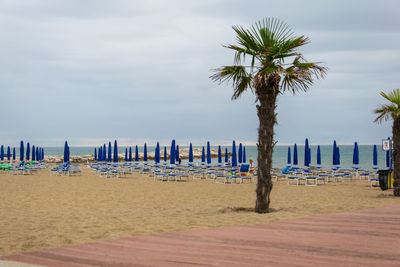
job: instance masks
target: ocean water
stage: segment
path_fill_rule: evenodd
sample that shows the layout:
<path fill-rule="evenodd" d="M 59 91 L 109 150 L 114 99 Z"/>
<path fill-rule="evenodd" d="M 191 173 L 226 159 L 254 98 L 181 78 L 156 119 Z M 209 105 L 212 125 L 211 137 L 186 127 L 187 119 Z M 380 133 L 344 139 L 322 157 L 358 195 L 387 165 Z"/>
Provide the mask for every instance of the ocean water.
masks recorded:
<path fill-rule="evenodd" d="M 372 160 L 373 154 L 373 145 L 359 145 L 359 158 L 360 162 L 359 167 L 363 169 L 371 169 L 373 166 Z M 287 156 L 288 146 L 277 146 L 274 148 L 273 159 L 273 167 L 277 167 L 281 168 L 287 165 Z M 352 164 L 353 150 L 353 146 L 339 145 L 340 151 L 341 168 L 350 168 L 354 165 Z M 321 156 L 322 162 L 321 166 L 324 168 L 329 168 L 333 167 L 332 162 L 332 157 L 333 151 L 332 146 L 321 146 Z M 70 147 L 70 156 L 93 155 L 94 151 L 94 147 Z M 52 156 L 63 156 L 63 147 L 44 147 L 45 155 Z M 252 158 L 256 165 L 257 163 L 257 146 L 246 146 L 246 156 L 248 162 Z M 386 168 L 386 152 L 378 145 L 378 168 Z M 298 157 L 299 167 L 304 166 L 304 145 L 298 145 Z M 311 165 L 316 165 L 317 146 L 311 146 Z M 118 147 L 119 154 L 125 155 L 125 147 Z M 147 148 L 148 152 L 152 152 L 155 150 L 155 146 L 148 146 Z M 293 146 L 291 146 L 291 157 L 293 161 Z M 139 147 L 139 152 L 143 152 L 143 146 Z M 217 158 L 212 158 L 213 163 L 217 162 Z M 228 145 L 228 151 L 231 152 L 232 147 Z M 180 148 L 187 148 L 187 146 L 180 146 Z M 193 146 L 196 148 L 202 148 L 199 146 Z M 226 147 L 222 147 L 222 151 L 224 151 Z M 196 159 L 194 160 L 199 162 L 201 160 Z M 161 149 L 163 156 L 163 146 Z M 167 151 L 169 152 L 169 147 L 167 147 Z M 134 151 L 134 147 L 132 147 L 132 151 Z M 215 145 L 213 148 L 217 148 Z"/>

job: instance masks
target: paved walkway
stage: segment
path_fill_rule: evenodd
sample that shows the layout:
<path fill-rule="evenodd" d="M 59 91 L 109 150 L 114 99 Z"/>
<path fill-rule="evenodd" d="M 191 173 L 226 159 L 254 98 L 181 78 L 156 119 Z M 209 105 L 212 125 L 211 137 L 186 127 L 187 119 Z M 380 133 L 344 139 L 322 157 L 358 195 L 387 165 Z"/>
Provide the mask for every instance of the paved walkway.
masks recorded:
<path fill-rule="evenodd" d="M 209 265 L 214 266 L 367 266 L 400 266 L 400 204 L 362 211 L 341 213 L 322 216 L 299 219 L 271 224 L 235 227 L 226 227 L 204 230 L 194 230 L 156 235 L 140 236 L 115 240 L 59 248 L 10 256 L 0 257 L 1 260 L 21 262 L 45 266 L 189 266 Z"/>

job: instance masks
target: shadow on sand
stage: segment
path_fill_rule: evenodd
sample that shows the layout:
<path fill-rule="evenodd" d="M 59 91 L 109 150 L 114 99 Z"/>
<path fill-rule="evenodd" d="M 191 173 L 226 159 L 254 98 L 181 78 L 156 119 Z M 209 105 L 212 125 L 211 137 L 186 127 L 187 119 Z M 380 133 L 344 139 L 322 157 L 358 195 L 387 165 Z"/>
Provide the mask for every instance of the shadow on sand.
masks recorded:
<path fill-rule="evenodd" d="M 255 209 L 254 208 L 244 207 L 225 207 L 227 208 L 223 208 L 218 211 L 220 213 L 254 213 L 255 211 Z M 273 212 L 277 212 L 278 210 L 271 208 L 269 213 Z"/>

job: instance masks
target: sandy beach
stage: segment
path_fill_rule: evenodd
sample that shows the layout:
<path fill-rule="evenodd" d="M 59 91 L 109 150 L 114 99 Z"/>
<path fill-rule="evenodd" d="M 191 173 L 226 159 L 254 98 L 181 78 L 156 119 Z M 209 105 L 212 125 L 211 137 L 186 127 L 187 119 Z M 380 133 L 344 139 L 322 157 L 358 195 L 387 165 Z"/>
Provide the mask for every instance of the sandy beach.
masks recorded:
<path fill-rule="evenodd" d="M 286 180 L 275 183 L 272 193 L 272 213 L 259 215 L 253 212 L 255 197 L 255 184 L 216 184 L 210 180 L 192 180 L 188 182 L 154 182 L 152 178 L 136 174 L 126 178 L 101 178 L 92 171 L 83 166 L 83 175 L 72 177 L 51 176 L 48 169 L 33 175 L 10 175 L 0 174 L 0 222 L 2 226 L 0 232 L 0 255 L 6 255 L 68 245 L 140 235 L 185 230 L 189 229 L 239 225 L 262 224 L 322 214 L 364 209 L 400 202 L 392 196 L 392 191 L 383 192 L 378 188 L 370 188 L 368 180 L 339 183 L 332 183 L 316 187 L 288 186 Z"/>

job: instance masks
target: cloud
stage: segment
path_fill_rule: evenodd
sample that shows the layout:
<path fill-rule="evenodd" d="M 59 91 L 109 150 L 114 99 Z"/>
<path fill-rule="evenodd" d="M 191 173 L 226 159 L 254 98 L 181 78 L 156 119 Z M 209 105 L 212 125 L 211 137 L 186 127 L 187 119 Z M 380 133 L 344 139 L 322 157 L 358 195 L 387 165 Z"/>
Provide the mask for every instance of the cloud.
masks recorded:
<path fill-rule="evenodd" d="M 8 114 L 1 119 L 6 126 L 0 130 L 0 137 L 4 144 L 15 145 L 22 139 L 28 139 L 41 145 L 62 145 L 61 140 L 67 139 L 78 145 L 89 144 L 107 138 L 116 138 L 130 142 L 149 140 L 168 140 L 175 138 L 182 141 L 200 143 L 210 140 L 216 143 L 235 139 L 256 143 L 258 122 L 253 95 L 248 91 L 239 100 L 231 101 L 232 89 L 228 84 L 217 85 L 209 79 L 213 68 L 233 63 L 233 53 L 221 45 L 236 42 L 231 25 L 249 25 L 267 16 L 279 17 L 291 25 L 295 33 L 309 36 L 312 42 L 302 50 L 307 58 L 314 61 L 323 61 L 330 69 L 326 79 L 315 83 L 308 93 L 295 96 L 283 95 L 278 100 L 278 123 L 275 138 L 282 143 L 289 143 L 309 137 L 321 143 L 330 143 L 335 136 L 345 142 L 351 142 L 355 139 L 367 143 L 374 143 L 391 134 L 390 124 L 374 125 L 372 111 L 381 100 L 378 91 L 398 88 L 396 71 L 399 67 L 399 20 L 395 11 L 399 6 L 396 1 L 371 2 L 357 1 L 322 2 L 318 1 L 289 1 L 284 4 L 271 1 L 168 1 L 55 1 L 13 0 L 0 3 L 0 20 L 2 24 L 0 48 L 0 84 L 3 108 Z"/>

